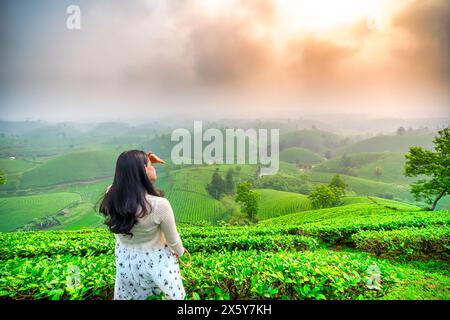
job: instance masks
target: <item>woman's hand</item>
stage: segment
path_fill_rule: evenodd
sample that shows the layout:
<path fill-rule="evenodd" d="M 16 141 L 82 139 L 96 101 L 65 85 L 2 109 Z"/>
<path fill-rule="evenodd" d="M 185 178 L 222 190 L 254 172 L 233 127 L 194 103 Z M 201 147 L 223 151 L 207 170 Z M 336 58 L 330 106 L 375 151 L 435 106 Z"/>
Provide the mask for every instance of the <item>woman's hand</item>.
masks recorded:
<path fill-rule="evenodd" d="M 180 260 L 180 258 L 178 254 L 174 252 L 173 253 L 178 260 Z M 184 246 L 183 249 L 183 253 L 186 252 L 186 248 Z"/>

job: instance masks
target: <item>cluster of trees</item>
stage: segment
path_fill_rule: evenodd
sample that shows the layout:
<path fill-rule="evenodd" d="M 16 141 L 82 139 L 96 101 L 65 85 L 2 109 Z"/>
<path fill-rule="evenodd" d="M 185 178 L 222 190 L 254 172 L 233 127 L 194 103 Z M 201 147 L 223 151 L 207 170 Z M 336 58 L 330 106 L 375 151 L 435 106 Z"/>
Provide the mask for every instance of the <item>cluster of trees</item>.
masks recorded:
<path fill-rule="evenodd" d="M 351 157 L 344 153 L 339 162 L 340 168 L 339 172 L 343 174 L 352 176 L 356 176 L 352 168 L 354 164 Z"/>
<path fill-rule="evenodd" d="M 227 171 L 225 179 L 222 178 L 219 172 L 219 168 L 216 168 L 215 172 L 213 173 L 211 181 L 206 187 L 208 192 L 212 197 L 216 199 L 220 199 L 224 195 L 230 195 L 234 194 L 235 184 L 234 177 L 235 173 L 232 167 Z"/>
<path fill-rule="evenodd" d="M 300 178 L 289 181 L 289 177 L 281 174 L 266 176 L 256 179 L 257 171 L 251 181 L 240 182 L 235 189 L 234 172 L 230 167 L 224 180 L 220 175 L 218 169 L 214 172 L 211 182 L 207 187 L 209 193 L 215 198 L 221 200 L 229 215 L 229 224 L 248 224 L 257 222 L 258 202 L 258 194 L 251 188 L 269 188 L 278 190 L 299 192 L 307 183 Z M 417 201 L 423 199 L 432 206 L 424 210 L 434 210 L 439 200 L 450 193 L 450 128 L 445 128 L 439 131 L 433 142 L 435 146 L 435 152 L 419 147 L 411 147 L 409 151 L 405 156 L 406 160 L 404 174 L 411 177 L 421 175 L 430 176 L 429 180 L 422 179 L 411 185 L 411 190 Z M 335 174 L 329 184 L 317 186 L 308 196 L 313 208 L 317 209 L 337 206 L 342 204 L 342 199 L 349 187 L 342 179 L 339 174 Z M 341 165 L 348 168 L 352 165 L 351 160 L 348 156 L 344 155 L 341 160 Z M 376 167 L 373 172 L 377 176 L 381 176 L 383 172 L 382 168 Z M 391 194 L 383 197 L 392 198 Z M 298 190 L 292 190 L 293 186 Z"/>
<path fill-rule="evenodd" d="M 16 230 L 21 231 L 26 231 L 41 230 L 45 230 L 50 228 L 54 226 L 61 225 L 60 221 L 56 218 L 52 216 L 45 216 L 47 217 L 38 218 L 34 218 L 32 222 L 21 227 Z"/>
<path fill-rule="evenodd" d="M 418 128 L 419 129 L 414 129 L 410 127 L 407 129 L 402 126 L 401 126 L 396 130 L 396 134 L 399 135 L 406 135 L 417 134 L 421 134 L 428 133 L 429 131 L 428 127 Z"/>
<path fill-rule="evenodd" d="M 221 176 L 218 167 L 214 172 L 211 178 L 211 181 L 206 188 L 209 194 L 216 199 L 220 200 L 226 210 L 225 211 L 224 219 L 228 224 L 235 225 L 246 225 L 255 223 L 259 220 L 257 219 L 258 205 L 258 194 L 252 190 L 252 183 L 249 181 L 245 181 L 236 183 L 235 179 L 235 175 L 239 175 L 240 167 L 236 167 L 236 171 L 231 168 L 226 173 L 225 180 Z"/>
<path fill-rule="evenodd" d="M 225 213 L 220 224 L 227 225 L 250 225 L 258 222 L 257 214 L 258 212 L 258 199 L 259 195 L 251 189 L 251 183 L 246 181 L 237 184 L 235 196 L 226 195 L 222 196 L 220 200 L 225 209 Z"/>
<path fill-rule="evenodd" d="M 269 175 L 263 176 L 259 179 L 252 180 L 252 187 L 258 189 L 272 189 L 282 191 L 293 192 L 303 194 L 309 194 L 313 190 L 313 186 L 306 176 L 303 175 L 299 176 L 295 176 L 287 175 L 282 173 L 278 173 L 274 175 Z"/>
<path fill-rule="evenodd" d="M 316 209 L 331 207 L 337 206 L 341 204 L 341 199 L 345 194 L 348 187 L 341 178 L 339 174 L 332 177 L 332 179 L 329 184 L 325 185 L 321 185 L 315 188 L 313 192 L 308 195 L 308 199 L 309 199 L 313 208 Z"/>

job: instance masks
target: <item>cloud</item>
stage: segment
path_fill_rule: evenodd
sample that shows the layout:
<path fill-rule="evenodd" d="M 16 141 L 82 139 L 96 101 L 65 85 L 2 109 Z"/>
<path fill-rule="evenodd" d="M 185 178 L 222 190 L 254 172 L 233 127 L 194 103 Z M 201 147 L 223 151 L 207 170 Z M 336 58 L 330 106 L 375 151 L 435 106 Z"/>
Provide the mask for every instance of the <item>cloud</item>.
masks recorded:
<path fill-rule="evenodd" d="M 124 69 L 123 73 L 130 81 L 144 81 L 161 86 L 169 85 L 179 87 L 197 85 L 232 85 L 252 80 L 264 73 L 272 58 L 270 50 L 271 38 L 257 31 L 266 28 L 274 23 L 276 19 L 272 1 L 250 0 L 233 2 L 233 10 L 224 9 L 221 13 L 211 15 L 200 9 L 197 1 L 185 1 L 183 6 L 175 6 L 171 5 L 159 11 L 159 15 L 167 20 L 154 27 L 158 28 L 158 36 L 147 37 L 148 43 L 137 52 L 134 58 Z"/>
<path fill-rule="evenodd" d="M 338 71 L 339 63 L 345 59 L 349 58 L 358 51 L 358 48 L 340 44 L 330 40 L 325 40 L 314 37 L 307 37 L 307 38 L 294 41 L 290 44 L 290 48 L 286 55 L 288 72 L 293 76 L 297 78 L 301 78 L 308 83 L 315 85 L 328 82 L 333 82 L 338 75 Z"/>
<path fill-rule="evenodd" d="M 405 37 L 402 42 L 392 47 L 392 54 L 398 56 L 398 60 L 407 70 L 408 74 L 416 77 L 434 81 L 438 83 L 448 90 L 450 83 L 450 10 L 448 1 L 415 1 L 409 6 L 394 18 L 393 25 L 397 28 L 406 33 Z"/>
<path fill-rule="evenodd" d="M 248 105 L 259 107 L 261 102 L 279 106 L 283 97 L 295 108 L 301 99 L 307 100 L 312 92 L 327 93 L 331 105 L 339 104 L 332 91 L 343 95 L 347 93 L 353 103 L 356 92 L 362 96 L 361 101 L 369 100 L 362 89 L 370 88 L 377 99 L 385 93 L 385 101 L 393 101 L 391 91 L 398 97 L 395 103 L 399 106 L 407 91 L 419 92 L 408 87 L 413 82 L 423 84 L 423 91 L 433 88 L 449 89 L 449 1 L 412 2 L 408 0 L 388 15 L 382 15 L 388 21 L 395 12 L 392 24 L 386 23 L 381 30 L 369 29 L 365 17 L 329 29 L 314 30 L 296 26 L 277 8 L 277 0 L 147 0 L 125 1 L 102 0 L 96 1 L 82 0 L 44 1 L 29 8 L 29 2 L 17 0 L 6 8 L 8 19 L 0 19 L 9 28 L 1 28 L 1 80 L 9 86 L 0 90 L 7 91 L 13 101 L 14 91 L 23 96 L 31 96 L 30 91 L 46 93 L 45 105 L 52 103 L 56 107 L 80 95 L 80 104 L 86 101 L 97 101 L 108 109 L 111 100 L 120 105 L 144 104 L 167 111 L 177 105 L 201 105 L 192 97 L 213 101 L 214 105 L 225 96 L 232 97 L 229 101 L 238 111 Z M 65 29 L 66 5 L 73 2 L 81 5 L 82 13 L 82 30 L 74 32 Z M 249 95 L 257 96 L 258 102 L 252 103 Z M 273 94 L 272 101 L 265 96 Z"/>
<path fill-rule="evenodd" d="M 196 77 L 201 83 L 226 83 L 234 81 L 241 81 L 257 77 L 260 73 L 264 72 L 265 67 L 270 63 L 270 39 L 259 39 L 252 35 L 247 23 L 237 20 L 207 21 L 193 30 L 189 37 Z"/>

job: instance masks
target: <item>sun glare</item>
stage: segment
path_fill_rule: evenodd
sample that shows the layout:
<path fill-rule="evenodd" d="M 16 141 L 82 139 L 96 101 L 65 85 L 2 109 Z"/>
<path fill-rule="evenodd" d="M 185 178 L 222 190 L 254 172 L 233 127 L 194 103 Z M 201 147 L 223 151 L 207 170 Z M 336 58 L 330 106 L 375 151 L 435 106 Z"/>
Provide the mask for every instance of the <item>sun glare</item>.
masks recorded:
<path fill-rule="evenodd" d="M 288 27 L 296 29 L 300 28 L 305 30 L 314 31 L 324 31 L 331 28 L 352 23 L 365 18 L 369 19 L 379 14 L 379 6 L 381 1 L 373 0 L 316 0 L 312 1 L 300 0 L 293 1 L 289 0 L 277 0 L 278 8 L 280 16 Z"/>
<path fill-rule="evenodd" d="M 279 18 L 279 25 L 287 31 L 296 32 L 300 30 L 316 32 L 325 32 L 337 27 L 348 25 L 362 19 L 367 19 L 369 24 L 373 24 L 375 19 L 379 20 L 382 16 L 382 10 L 388 3 L 384 0 L 274 0 L 275 5 L 274 7 Z M 232 0 L 197 0 L 205 12 L 210 15 L 215 15 L 225 13 L 229 11 L 236 10 L 235 6 L 236 2 Z"/>

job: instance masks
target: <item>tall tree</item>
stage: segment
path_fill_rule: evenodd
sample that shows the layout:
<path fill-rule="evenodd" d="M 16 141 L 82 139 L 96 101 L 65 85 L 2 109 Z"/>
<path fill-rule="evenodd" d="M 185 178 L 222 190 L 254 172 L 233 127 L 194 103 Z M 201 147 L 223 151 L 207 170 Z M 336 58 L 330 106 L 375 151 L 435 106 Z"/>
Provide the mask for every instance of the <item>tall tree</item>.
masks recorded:
<path fill-rule="evenodd" d="M 425 210 L 434 210 L 439 200 L 446 195 L 450 193 L 450 128 L 446 128 L 439 131 L 433 140 L 435 152 L 430 151 L 418 146 L 411 147 L 408 153 L 405 155 L 406 159 L 404 170 L 404 174 L 409 177 L 412 177 L 420 175 L 429 176 L 431 180 L 420 179 L 411 185 L 411 193 L 415 196 L 416 200 L 424 199 L 431 207 Z"/>
<path fill-rule="evenodd" d="M 207 186 L 206 188 L 209 194 L 216 199 L 219 199 L 222 194 L 225 193 L 225 182 L 219 173 L 219 168 L 216 168 L 215 172 L 213 173 L 211 181 Z"/>
<path fill-rule="evenodd" d="M 402 126 L 400 126 L 397 130 L 397 135 L 405 135 L 406 131 L 406 129 Z"/>
<path fill-rule="evenodd" d="M 246 181 L 238 184 L 236 191 L 236 195 L 235 200 L 242 204 L 242 211 L 247 214 L 249 220 L 256 223 L 257 219 L 256 217 L 258 210 L 258 194 L 251 189 L 251 184 Z"/>
<path fill-rule="evenodd" d="M 261 175 L 261 167 L 262 166 L 258 165 L 254 173 L 254 177 L 257 179 L 259 179 Z"/>
<path fill-rule="evenodd" d="M 342 193 L 339 188 L 332 187 L 328 185 L 320 185 L 315 188 L 313 192 L 308 195 L 307 197 L 311 202 L 314 209 L 324 208 L 337 206 L 341 203 L 341 199 Z"/>
<path fill-rule="evenodd" d="M 227 172 L 225 180 L 225 192 L 228 194 L 233 194 L 234 192 L 235 185 L 234 178 L 234 172 L 233 168 L 229 168 L 229 169 Z"/>
<path fill-rule="evenodd" d="M 383 172 L 382 168 L 377 166 L 376 168 L 375 166 L 374 172 L 375 176 L 380 177 L 383 173 Z"/>
<path fill-rule="evenodd" d="M 350 167 L 351 167 L 352 163 L 351 158 L 345 154 L 341 157 L 340 161 L 340 165 L 345 168 Z"/>
<path fill-rule="evenodd" d="M 345 190 L 346 190 L 348 186 L 342 179 L 339 174 L 335 174 L 337 175 L 334 175 L 330 183 L 329 182 L 329 186 L 337 189 L 336 191 L 342 195 L 345 195 Z"/>

